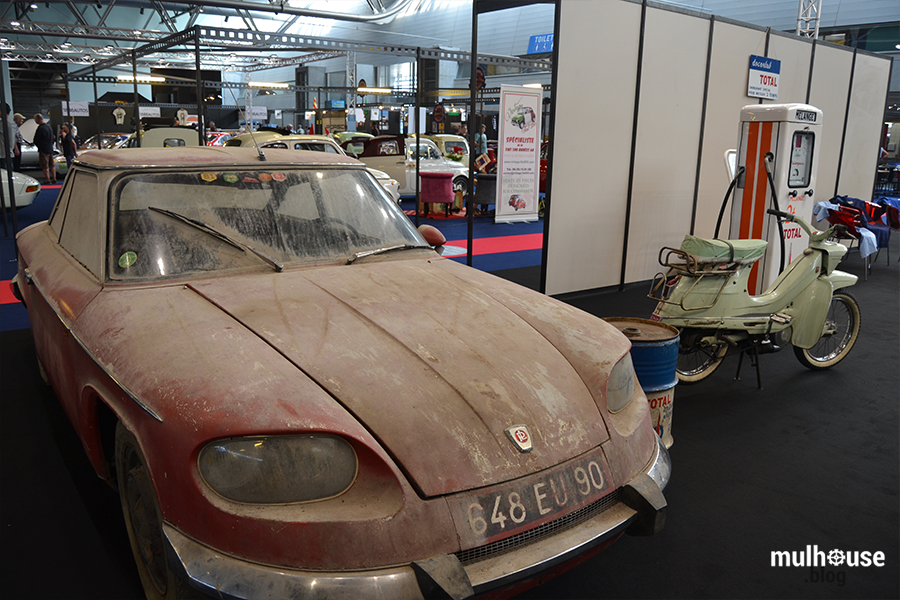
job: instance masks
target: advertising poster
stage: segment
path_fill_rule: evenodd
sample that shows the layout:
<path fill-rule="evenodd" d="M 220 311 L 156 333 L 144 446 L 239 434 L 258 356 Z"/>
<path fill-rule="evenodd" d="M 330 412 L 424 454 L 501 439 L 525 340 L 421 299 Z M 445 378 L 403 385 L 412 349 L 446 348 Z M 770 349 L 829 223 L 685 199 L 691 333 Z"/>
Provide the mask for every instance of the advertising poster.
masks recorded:
<path fill-rule="evenodd" d="M 522 222 L 538 220 L 539 167 L 541 138 L 540 131 L 540 119 L 543 93 L 540 89 L 502 85 L 500 93 L 500 115 L 498 172 L 495 222 Z"/>

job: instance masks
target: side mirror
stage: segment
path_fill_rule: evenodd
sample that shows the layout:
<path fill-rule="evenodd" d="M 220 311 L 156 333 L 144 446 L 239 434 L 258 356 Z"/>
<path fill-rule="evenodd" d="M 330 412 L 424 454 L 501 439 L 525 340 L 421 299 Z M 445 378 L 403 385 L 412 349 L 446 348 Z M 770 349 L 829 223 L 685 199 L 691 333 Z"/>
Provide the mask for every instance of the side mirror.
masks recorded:
<path fill-rule="evenodd" d="M 425 240 L 430 246 L 437 247 L 442 246 L 446 241 L 444 234 L 438 229 L 433 226 L 425 224 L 421 224 L 418 229 L 419 233 L 423 236 Z"/>

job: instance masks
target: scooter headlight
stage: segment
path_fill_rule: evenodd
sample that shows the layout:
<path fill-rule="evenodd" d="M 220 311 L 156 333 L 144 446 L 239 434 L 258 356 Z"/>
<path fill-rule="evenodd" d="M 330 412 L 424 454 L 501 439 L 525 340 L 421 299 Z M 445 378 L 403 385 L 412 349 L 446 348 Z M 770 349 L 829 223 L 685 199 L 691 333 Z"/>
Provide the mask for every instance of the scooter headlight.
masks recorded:
<path fill-rule="evenodd" d="M 607 385 L 607 403 L 608 409 L 611 413 L 615 413 L 626 407 L 634 395 L 636 376 L 634 370 L 630 352 L 629 352 L 615 365 L 610 374 Z"/>

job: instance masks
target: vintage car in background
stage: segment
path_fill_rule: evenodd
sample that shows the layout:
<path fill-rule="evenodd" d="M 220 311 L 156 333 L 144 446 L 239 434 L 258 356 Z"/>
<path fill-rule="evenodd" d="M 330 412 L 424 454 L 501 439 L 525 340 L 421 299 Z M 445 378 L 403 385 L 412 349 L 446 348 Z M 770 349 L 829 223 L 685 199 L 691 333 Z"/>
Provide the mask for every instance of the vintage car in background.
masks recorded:
<path fill-rule="evenodd" d="M 121 147 L 126 148 L 135 148 L 139 147 L 148 148 L 159 147 L 170 148 L 187 146 L 191 147 L 200 146 L 200 135 L 198 130 L 192 127 L 184 126 L 174 126 L 170 127 L 155 127 L 146 129 L 141 132 L 140 147 L 136 133 L 132 133 Z"/>
<path fill-rule="evenodd" d="M 318 152 L 322 152 L 347 156 L 344 151 L 331 136 L 307 134 L 294 134 L 294 135 L 275 137 L 260 143 L 260 148 L 277 148 Z M 400 202 L 399 182 L 382 171 L 369 167 L 368 170 L 389 194 L 394 202 Z"/>
<path fill-rule="evenodd" d="M 423 139 L 427 139 L 433 141 L 444 156 L 450 159 L 468 166 L 469 156 L 469 145 L 467 140 L 462 136 L 451 134 L 422 134 Z"/>
<path fill-rule="evenodd" d="M 416 151 L 419 155 L 419 169 L 423 172 L 437 172 L 452 173 L 454 191 L 461 191 L 464 195 L 468 192 L 469 166 L 444 157 L 435 143 L 427 139 L 417 140 L 413 137 L 388 135 L 375 137 L 364 142 L 357 140 L 345 142 L 342 146 L 347 153 L 357 158 L 369 166 L 385 172 L 400 183 L 400 195 L 414 195 L 416 191 L 415 183 L 416 175 Z"/>
<path fill-rule="evenodd" d="M 206 138 L 206 145 L 211 146 L 224 146 L 227 141 L 234 135 L 234 133 L 225 131 L 216 131 L 214 132 L 206 132 L 205 136 Z"/>
<path fill-rule="evenodd" d="M 82 143 L 79 147 L 79 152 L 92 149 L 98 149 L 98 136 L 100 140 L 100 149 L 109 149 L 121 147 L 131 137 L 131 132 L 124 132 L 116 133 L 110 132 L 92 136 Z"/>
<path fill-rule="evenodd" d="M 15 205 L 17 209 L 31 205 L 41 189 L 39 181 L 25 174 L 13 171 L 13 189 L 15 196 Z M 8 170 L 0 168 L 0 185 L 2 189 L 3 205 L 7 208 L 12 208 L 12 203 L 9 191 L 8 174 Z"/>
<path fill-rule="evenodd" d="M 264 127 L 251 132 L 239 133 L 232 136 L 224 145 L 230 147 L 240 147 L 253 146 L 264 142 L 273 139 L 287 135 L 294 135 L 292 131 L 282 128 Z"/>
<path fill-rule="evenodd" d="M 670 461 L 649 420 L 648 402 L 636 380 L 627 338 L 609 324 L 564 303 L 440 256 L 357 162 L 340 155 L 269 149 L 261 162 L 256 149 L 199 147 L 87 151 L 74 163 L 49 219 L 18 233 L 19 265 L 12 287 L 28 310 L 39 365 L 67 413 L 97 474 L 116 483 L 138 571 L 148 597 L 187 598 L 196 589 L 216 598 L 463 598 L 486 592 L 522 589 L 607 546 L 623 533 L 653 534 L 664 524 Z"/>
<path fill-rule="evenodd" d="M 369 133 L 358 131 L 339 131 L 332 134 L 333 139 L 340 145 L 346 142 L 354 140 L 368 140 L 375 136 Z"/>

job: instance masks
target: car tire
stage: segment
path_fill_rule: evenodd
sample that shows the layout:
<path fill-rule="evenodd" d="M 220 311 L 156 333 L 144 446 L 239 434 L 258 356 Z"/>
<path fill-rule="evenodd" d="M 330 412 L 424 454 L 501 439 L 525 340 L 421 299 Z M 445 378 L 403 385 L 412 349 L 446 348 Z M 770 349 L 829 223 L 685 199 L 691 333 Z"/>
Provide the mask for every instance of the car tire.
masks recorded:
<path fill-rule="evenodd" d="M 115 442 L 115 464 L 120 500 L 131 547 L 147 600 L 198 600 L 204 597 L 175 576 L 166 561 L 166 549 L 162 526 L 162 516 L 144 456 L 134 436 L 119 422 L 116 427 Z"/>
<path fill-rule="evenodd" d="M 461 191 L 464 199 L 467 195 L 468 191 L 468 179 L 462 176 L 457 176 L 459 177 L 454 178 L 452 182 L 454 192 Z"/>

